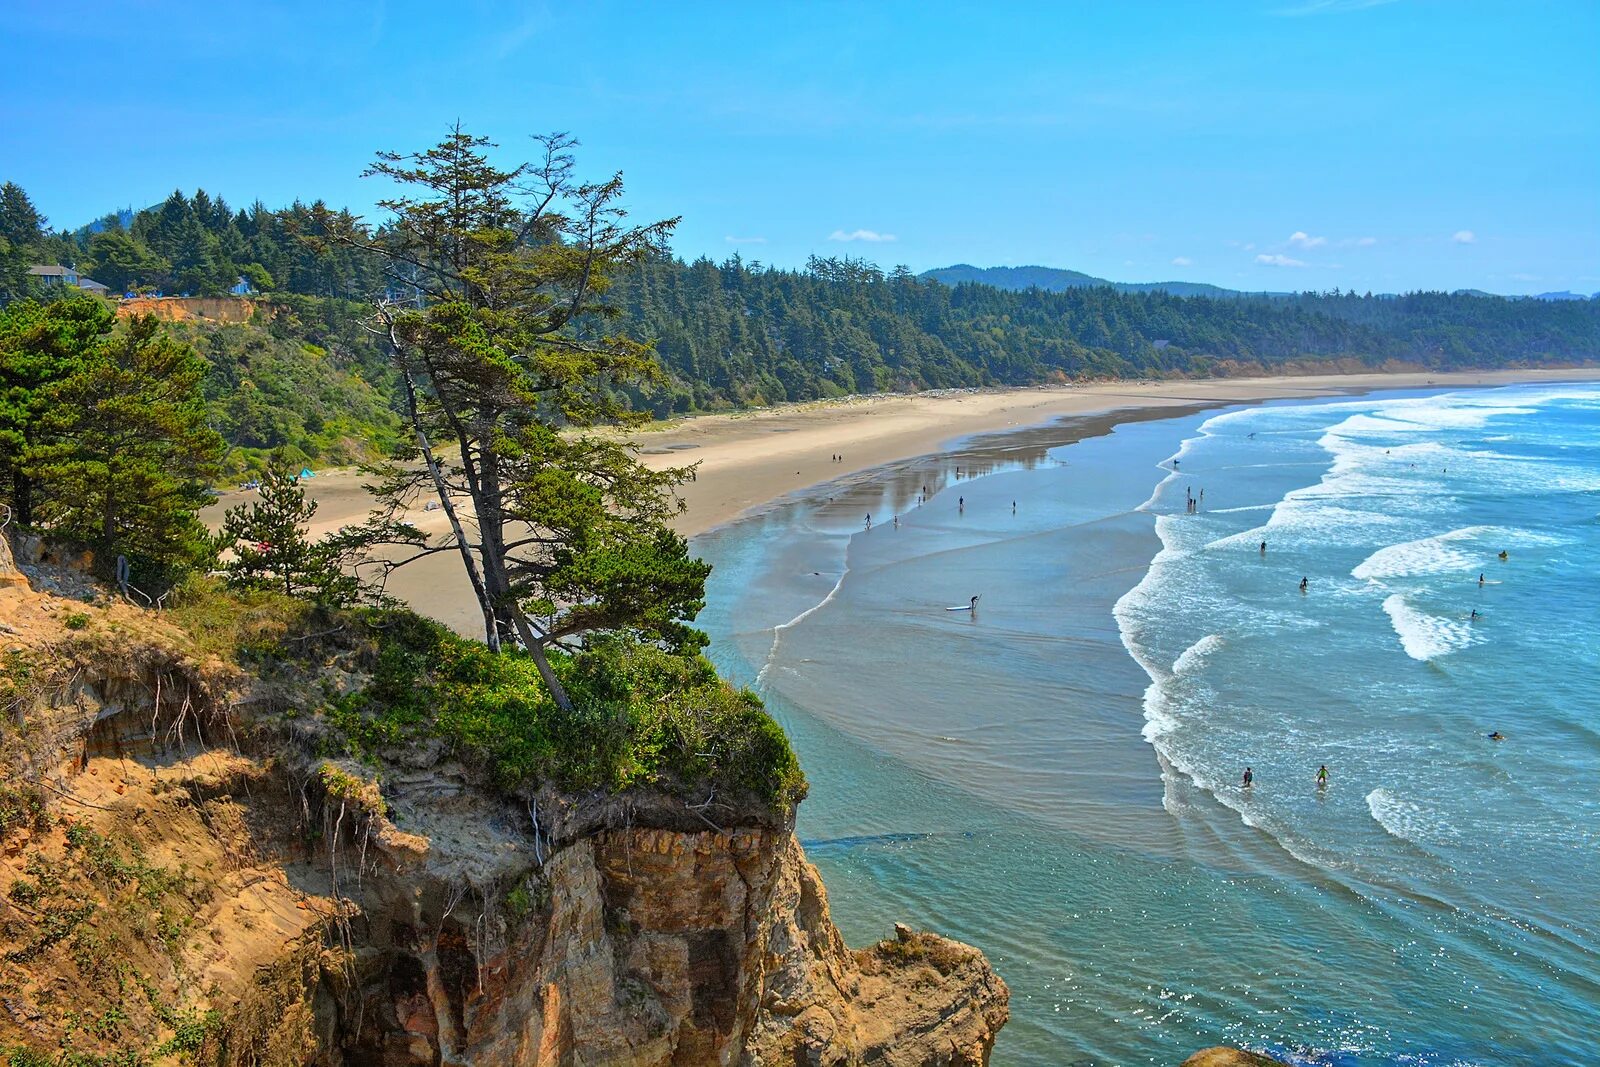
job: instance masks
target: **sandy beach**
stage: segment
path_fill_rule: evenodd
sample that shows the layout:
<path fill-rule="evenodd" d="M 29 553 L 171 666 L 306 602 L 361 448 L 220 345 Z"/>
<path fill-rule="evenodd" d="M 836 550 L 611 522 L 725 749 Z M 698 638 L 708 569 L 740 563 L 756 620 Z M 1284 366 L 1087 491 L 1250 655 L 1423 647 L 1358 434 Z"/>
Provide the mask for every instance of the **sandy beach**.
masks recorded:
<path fill-rule="evenodd" d="M 679 531 L 691 537 L 806 488 L 847 475 L 939 451 L 958 438 L 1041 425 L 1065 418 L 1174 409 L 1429 386 L 1454 387 L 1600 378 L 1600 368 L 1552 370 L 1511 370 L 1448 374 L 1407 373 L 1144 382 L 1112 382 L 1069 386 L 882 396 L 796 404 L 734 414 L 697 416 L 633 435 L 645 463 L 655 466 L 698 464 L 696 479 L 683 488 L 687 509 L 678 522 Z M 473 635 L 479 619 L 457 557 L 440 553 L 395 573 L 388 590 L 429 615 Z M 365 517 L 371 503 L 358 470 L 321 471 L 307 488 L 320 507 L 311 533 L 317 535 Z M 446 528 L 441 513 L 423 511 L 421 503 L 408 518 L 430 536 Z M 235 504 L 246 495 L 229 491 L 218 502 L 222 508 Z"/>

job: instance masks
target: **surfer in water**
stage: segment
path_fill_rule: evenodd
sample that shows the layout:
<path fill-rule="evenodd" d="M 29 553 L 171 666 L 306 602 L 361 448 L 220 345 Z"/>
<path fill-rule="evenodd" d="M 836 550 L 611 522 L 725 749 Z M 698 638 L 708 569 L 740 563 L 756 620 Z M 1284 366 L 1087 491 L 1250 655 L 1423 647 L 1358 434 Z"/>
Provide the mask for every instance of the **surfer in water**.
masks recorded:
<path fill-rule="evenodd" d="M 1495 741 L 1502 741 L 1506 738 L 1502 733 L 1497 730 L 1487 735 L 1488 739 Z"/>
<path fill-rule="evenodd" d="M 1243 774 L 1243 787 L 1250 788 L 1253 783 L 1253 771 L 1248 765 Z"/>
<path fill-rule="evenodd" d="M 1508 561 L 1508 552 L 1505 550 L 1501 550 L 1498 555 L 1498 559 L 1503 562 Z"/>
<path fill-rule="evenodd" d="M 1478 612 L 1474 608 L 1469 617 L 1469 621 L 1475 621 L 1480 617 Z"/>
<path fill-rule="evenodd" d="M 968 610 L 974 612 L 981 595 L 973 595 L 970 599 Z"/>
<path fill-rule="evenodd" d="M 1308 590 L 1308 578 L 1304 576 L 1299 584 L 1299 589 L 1302 593 L 1306 593 Z"/>
<path fill-rule="evenodd" d="M 1316 775 L 1317 785 L 1319 789 L 1326 789 L 1328 782 L 1328 773 L 1326 765 L 1321 765 Z"/>
<path fill-rule="evenodd" d="M 1264 556 L 1267 551 L 1267 543 L 1264 539 L 1260 544 L 1259 549 L 1261 555 Z"/>
<path fill-rule="evenodd" d="M 1484 574 L 1480 573 L 1477 584 L 1481 587 L 1486 584 L 1486 579 Z"/>

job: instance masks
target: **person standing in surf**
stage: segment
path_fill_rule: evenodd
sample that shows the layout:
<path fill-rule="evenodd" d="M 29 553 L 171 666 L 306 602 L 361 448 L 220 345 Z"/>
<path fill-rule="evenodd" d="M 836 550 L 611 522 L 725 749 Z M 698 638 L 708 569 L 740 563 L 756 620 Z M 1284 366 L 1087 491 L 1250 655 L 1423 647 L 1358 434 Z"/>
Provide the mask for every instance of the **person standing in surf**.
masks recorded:
<path fill-rule="evenodd" d="M 1326 789 L 1328 782 L 1328 771 L 1325 764 L 1320 766 L 1316 776 L 1317 785 L 1318 789 Z"/>
<path fill-rule="evenodd" d="M 1253 784 L 1253 771 L 1251 767 L 1247 766 L 1243 774 L 1243 787 L 1249 789 Z"/>

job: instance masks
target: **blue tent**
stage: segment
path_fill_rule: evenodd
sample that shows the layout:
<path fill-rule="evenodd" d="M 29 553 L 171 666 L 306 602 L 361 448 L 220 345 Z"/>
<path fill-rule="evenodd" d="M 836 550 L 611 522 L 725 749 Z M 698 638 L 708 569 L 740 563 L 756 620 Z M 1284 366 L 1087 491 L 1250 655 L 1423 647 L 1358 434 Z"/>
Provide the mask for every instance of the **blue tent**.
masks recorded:
<path fill-rule="evenodd" d="M 315 476 L 313 471 L 308 467 L 302 469 L 298 477 L 299 480 L 309 479 Z"/>

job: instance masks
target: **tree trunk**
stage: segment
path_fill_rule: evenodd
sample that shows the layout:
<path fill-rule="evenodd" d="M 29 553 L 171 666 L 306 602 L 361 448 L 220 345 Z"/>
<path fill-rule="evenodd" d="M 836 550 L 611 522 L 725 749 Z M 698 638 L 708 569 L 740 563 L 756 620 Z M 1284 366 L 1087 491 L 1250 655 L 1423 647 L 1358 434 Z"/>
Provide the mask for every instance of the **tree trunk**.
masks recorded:
<path fill-rule="evenodd" d="M 513 620 L 518 633 L 535 663 L 536 667 L 558 706 L 565 712 L 570 713 L 575 709 L 569 696 L 553 672 L 541 642 L 533 632 L 532 627 L 520 611 L 515 611 Z"/>
<path fill-rule="evenodd" d="M 451 525 L 470 581 L 484 617 L 487 646 L 493 651 L 499 652 L 500 642 L 493 603 L 488 594 L 468 540 L 420 418 L 414 381 L 409 371 L 403 371 L 407 399 L 408 413 L 419 450 L 423 456 L 438 497 Z M 397 355 L 399 346 L 391 340 Z"/>

